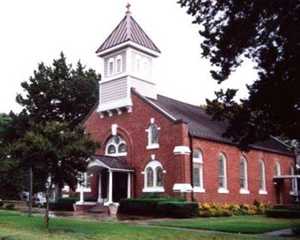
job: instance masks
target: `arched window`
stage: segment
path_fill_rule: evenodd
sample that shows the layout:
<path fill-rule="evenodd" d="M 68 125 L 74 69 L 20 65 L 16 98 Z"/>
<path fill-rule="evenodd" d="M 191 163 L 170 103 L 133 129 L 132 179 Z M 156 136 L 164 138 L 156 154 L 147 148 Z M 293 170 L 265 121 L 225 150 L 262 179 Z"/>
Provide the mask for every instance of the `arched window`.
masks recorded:
<path fill-rule="evenodd" d="M 108 74 L 109 76 L 114 74 L 114 59 L 112 58 L 110 58 L 108 62 Z"/>
<path fill-rule="evenodd" d="M 240 161 L 240 193 L 243 194 L 247 194 L 249 193 L 248 186 L 248 173 L 247 169 L 248 169 L 247 161 L 243 156 Z"/>
<path fill-rule="evenodd" d="M 197 149 L 193 151 L 193 188 L 194 192 L 204 192 L 203 175 L 203 159 L 202 154 L 200 150 Z"/>
<path fill-rule="evenodd" d="M 154 123 L 154 119 L 152 117 L 151 122 L 149 126 L 147 130 L 146 128 L 146 132 L 148 133 L 148 144 L 147 149 L 152 149 L 159 148 L 159 132 L 160 128 Z"/>
<path fill-rule="evenodd" d="M 153 187 L 154 179 L 154 173 L 152 168 L 150 167 L 149 166 L 146 170 L 147 186 L 148 187 Z"/>
<path fill-rule="evenodd" d="M 155 160 L 151 160 L 147 165 L 144 172 L 142 172 L 144 175 L 144 187 L 143 192 L 164 192 L 164 186 L 163 188 L 164 182 L 163 184 L 164 175 L 165 171 L 164 171 L 162 166 L 161 163 Z"/>
<path fill-rule="evenodd" d="M 162 167 L 158 166 L 157 168 L 156 166 L 156 174 L 157 178 L 156 180 L 156 184 L 158 187 L 162 187 L 163 185 L 163 171 Z"/>
<path fill-rule="evenodd" d="M 127 145 L 125 141 L 118 135 L 114 136 L 112 136 L 108 141 L 106 145 L 106 155 L 113 156 L 126 156 L 127 154 Z"/>
<path fill-rule="evenodd" d="M 123 64 L 122 66 L 123 62 L 122 64 L 123 60 L 122 62 L 122 57 L 120 54 L 118 57 L 117 55 L 116 64 L 116 71 L 117 73 L 121 73 L 123 70 Z"/>
<path fill-rule="evenodd" d="M 274 170 L 274 176 L 280 176 L 281 174 L 281 167 L 279 162 L 278 161 L 275 163 Z"/>
<path fill-rule="evenodd" d="M 266 178 L 265 165 L 264 161 L 260 160 L 259 163 L 259 194 L 267 194 L 266 187 Z"/>
<path fill-rule="evenodd" d="M 224 154 L 221 153 L 219 156 L 218 161 L 218 167 L 219 171 L 218 178 L 218 183 L 219 187 L 218 192 L 221 193 L 228 193 L 227 178 L 227 160 Z"/>

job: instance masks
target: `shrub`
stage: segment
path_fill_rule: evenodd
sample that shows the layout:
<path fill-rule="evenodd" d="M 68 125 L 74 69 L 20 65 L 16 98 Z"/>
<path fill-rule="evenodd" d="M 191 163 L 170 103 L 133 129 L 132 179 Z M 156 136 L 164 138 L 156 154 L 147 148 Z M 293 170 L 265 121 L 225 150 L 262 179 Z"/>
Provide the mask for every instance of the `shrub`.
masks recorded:
<path fill-rule="evenodd" d="M 267 209 L 265 212 L 265 213 L 267 217 L 280 218 L 300 218 L 300 210 L 292 209 Z"/>
<path fill-rule="evenodd" d="M 3 207 L 7 210 L 14 210 L 15 208 L 15 204 L 11 203 L 8 203 Z"/>
<path fill-rule="evenodd" d="M 62 198 L 54 202 L 49 203 L 49 209 L 52 211 L 73 211 L 74 209 L 73 205 L 78 201 L 78 198 Z"/>
<path fill-rule="evenodd" d="M 168 200 L 171 198 L 165 198 L 162 197 L 158 198 L 153 198 L 127 199 L 121 200 L 118 210 L 118 214 L 133 215 L 141 216 L 164 217 L 174 217 L 179 218 L 190 217 L 194 217 L 198 215 L 198 204 L 190 202 L 184 202 L 177 199 L 174 201 Z"/>
<path fill-rule="evenodd" d="M 193 202 L 167 202 L 162 201 L 164 202 L 159 202 L 157 205 L 157 214 L 161 216 L 161 217 L 165 217 L 184 218 L 188 218 L 197 217 L 198 215 L 198 204 Z"/>

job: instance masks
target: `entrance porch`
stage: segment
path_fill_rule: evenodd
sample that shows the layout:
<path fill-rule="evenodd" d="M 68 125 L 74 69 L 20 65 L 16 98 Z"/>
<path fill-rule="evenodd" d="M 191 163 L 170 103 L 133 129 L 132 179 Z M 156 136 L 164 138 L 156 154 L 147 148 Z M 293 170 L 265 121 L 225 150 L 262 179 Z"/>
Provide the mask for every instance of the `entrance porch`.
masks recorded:
<path fill-rule="evenodd" d="M 279 176 L 275 176 L 274 175 L 273 180 L 276 185 L 277 204 L 281 204 L 283 203 L 282 188 L 284 181 L 286 180 L 290 182 L 291 189 L 290 190 L 290 195 L 293 196 L 295 203 L 299 203 L 300 197 L 299 186 L 298 186 L 300 179 L 300 175 L 281 175 Z"/>
<path fill-rule="evenodd" d="M 134 171 L 127 163 L 126 159 L 120 157 L 98 156 L 94 156 L 93 160 L 88 166 L 87 172 L 97 178 L 97 189 L 93 191 L 97 193 L 97 202 L 86 202 L 84 194 L 84 187 L 80 187 L 80 200 L 76 204 L 76 209 L 87 210 L 97 205 L 102 206 L 118 205 L 118 202 L 122 199 L 131 198 L 132 194 L 132 175 Z"/>

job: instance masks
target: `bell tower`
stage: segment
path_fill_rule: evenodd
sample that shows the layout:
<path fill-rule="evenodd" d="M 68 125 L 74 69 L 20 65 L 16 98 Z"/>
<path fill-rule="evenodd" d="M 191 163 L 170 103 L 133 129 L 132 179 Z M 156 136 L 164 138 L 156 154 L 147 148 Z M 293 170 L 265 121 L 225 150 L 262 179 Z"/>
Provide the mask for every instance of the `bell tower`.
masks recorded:
<path fill-rule="evenodd" d="M 132 16 L 130 9 L 130 4 L 128 4 L 125 16 L 113 31 L 106 39 L 96 52 L 97 55 L 101 58 L 104 63 L 103 75 L 100 83 L 99 98 L 99 105 L 97 111 L 100 112 L 102 117 L 106 115 L 111 116 L 115 113 L 121 114 L 124 110 L 130 112 L 132 108 L 131 89 L 133 88 L 145 97 L 156 98 L 156 87 L 155 83 L 152 79 L 152 71 L 155 60 L 161 53 L 158 48 L 135 20 Z"/>

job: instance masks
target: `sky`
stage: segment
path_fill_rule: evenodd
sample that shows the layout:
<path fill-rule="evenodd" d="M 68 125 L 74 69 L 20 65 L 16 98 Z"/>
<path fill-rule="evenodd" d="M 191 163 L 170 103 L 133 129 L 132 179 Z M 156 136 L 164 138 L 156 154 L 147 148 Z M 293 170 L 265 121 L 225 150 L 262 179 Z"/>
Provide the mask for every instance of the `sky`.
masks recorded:
<path fill-rule="evenodd" d="M 22 93 L 21 82 L 27 81 L 40 62 L 51 64 L 53 59 L 58 58 L 61 51 L 65 53 L 68 61 L 74 64 L 79 60 L 85 65 L 101 73 L 101 59 L 96 56 L 95 51 L 125 15 L 127 0 L 10 0 L 0 2 L 0 112 L 18 111 L 22 108 L 15 102 L 16 93 Z M 206 98 L 210 99 L 214 98 L 214 92 L 222 87 L 231 87 L 240 89 L 238 97 L 244 98 L 248 95 L 245 85 L 251 83 L 256 77 L 252 62 L 246 61 L 231 77 L 224 85 L 218 85 L 211 77 L 209 72 L 211 68 L 209 61 L 202 58 L 200 44 L 202 40 L 198 34 L 199 26 L 192 24 L 192 17 L 186 14 L 186 11 L 177 4 L 177 0 L 130 0 L 132 15 L 161 50 L 162 54 L 156 61 L 154 76 L 158 92 L 163 95 L 197 105 L 204 104 Z"/>

